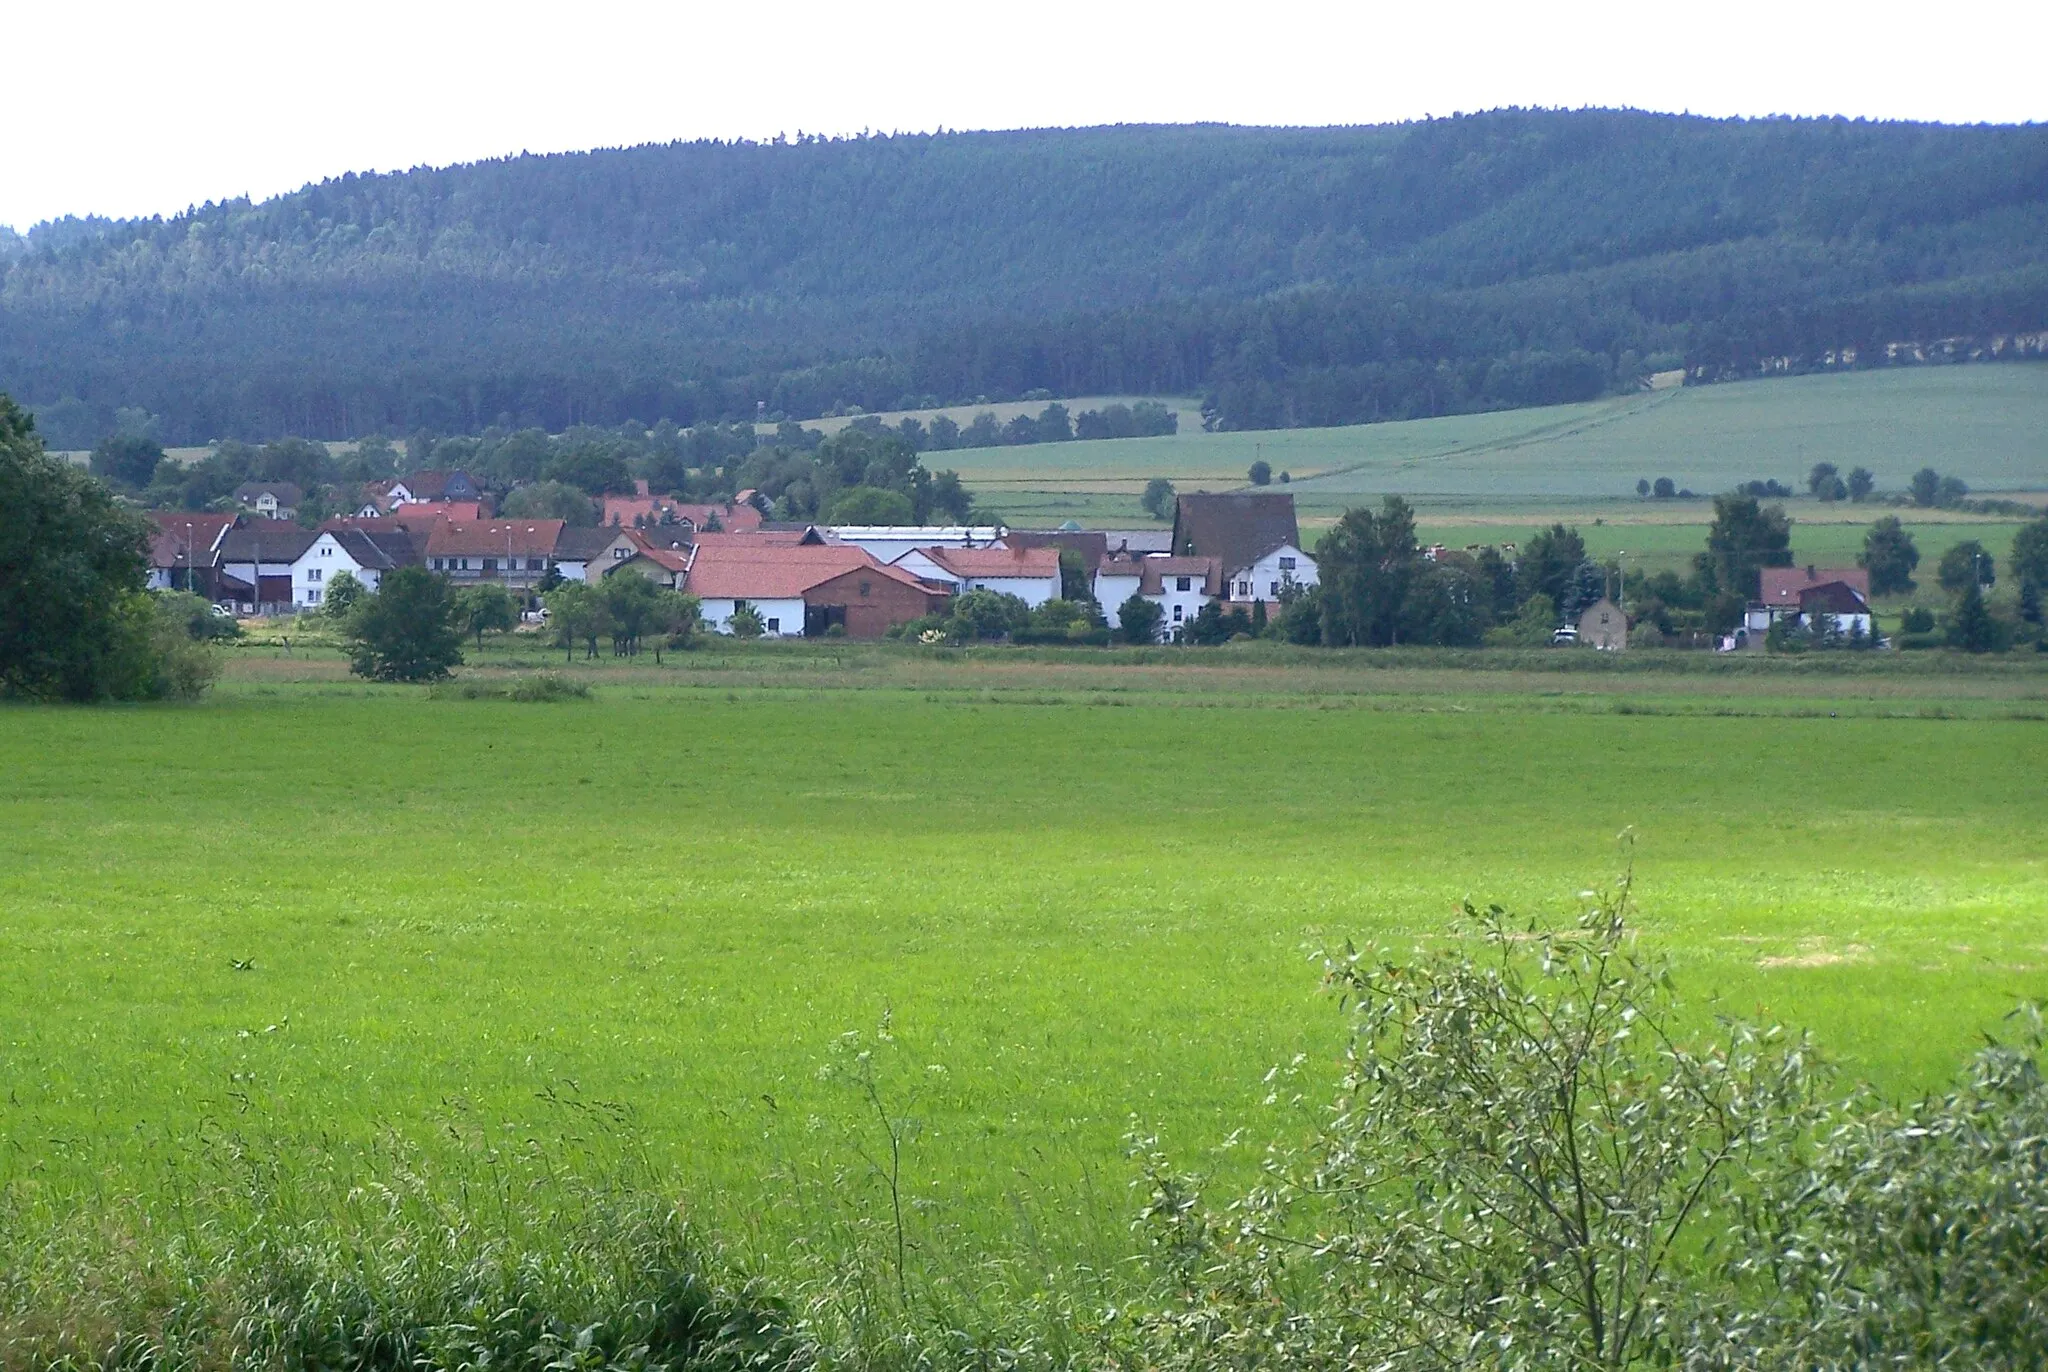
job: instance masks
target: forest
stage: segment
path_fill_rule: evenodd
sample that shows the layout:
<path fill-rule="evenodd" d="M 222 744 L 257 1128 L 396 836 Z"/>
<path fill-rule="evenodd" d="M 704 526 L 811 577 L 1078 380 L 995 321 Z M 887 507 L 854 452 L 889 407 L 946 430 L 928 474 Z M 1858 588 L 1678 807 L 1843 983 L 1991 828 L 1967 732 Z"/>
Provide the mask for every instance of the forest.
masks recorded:
<path fill-rule="evenodd" d="M 166 220 L 67 220 L 0 236 L 0 387 L 27 398 L 52 447 L 88 447 L 118 427 L 120 410 L 148 411 L 165 443 L 604 425 L 802 420 L 838 412 L 1095 394 L 1199 395 L 1206 427 L 1239 429 L 1347 423 L 1586 399 L 1683 366 L 1695 382 L 1768 372 L 2036 353 L 2048 324 L 2048 127 L 1697 118 L 1626 111 L 1503 111 L 1399 125 L 1320 129 L 1157 126 L 646 146 L 333 179 L 269 201 L 213 203 Z"/>

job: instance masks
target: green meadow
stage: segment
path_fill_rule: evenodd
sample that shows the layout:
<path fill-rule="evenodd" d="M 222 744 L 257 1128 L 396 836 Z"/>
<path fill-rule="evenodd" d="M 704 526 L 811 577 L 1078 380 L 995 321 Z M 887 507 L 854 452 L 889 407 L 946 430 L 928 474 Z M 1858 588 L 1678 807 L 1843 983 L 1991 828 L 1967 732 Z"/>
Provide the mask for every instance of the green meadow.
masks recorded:
<path fill-rule="evenodd" d="M 1241 1175 L 1278 1120 L 1261 1108 L 1267 1070 L 1300 1054 L 1327 1080 L 1342 1045 L 1310 951 L 1329 942 L 1444 938 L 1466 897 L 1561 921 L 1633 851 L 1642 939 L 1674 960 L 1696 1015 L 1730 1012 L 1811 1028 L 1853 1076 L 1902 1094 L 1940 1085 L 2019 997 L 2048 995 L 2048 675 L 2040 661 L 1657 665 L 1570 672 L 1507 658 L 1240 652 L 1111 655 L 765 646 L 682 653 L 662 669 L 593 665 L 591 699 L 530 705 L 347 681 L 331 652 L 244 648 L 225 685 L 195 708 L 0 709 L 0 1193 L 51 1211 L 171 1194 L 185 1159 L 253 1146 L 340 1187 L 375 1172 L 398 1146 L 419 1170 L 607 1122 L 689 1211 L 764 1268 L 825 1252 L 876 1212 L 873 1117 L 858 1094 L 820 1076 L 842 1034 L 890 1025 L 879 1077 L 889 1107 L 916 1121 L 902 1164 L 914 1266 L 952 1271 L 997 1258 L 1025 1274 L 1120 1262 L 1133 1251 L 1127 1133 L 1143 1129 L 1204 1169 Z M 549 659 L 514 645 L 492 650 L 479 681 Z"/>
<path fill-rule="evenodd" d="M 1164 476 L 1184 489 L 1230 489 L 1243 484 L 1250 464 L 1261 458 L 1293 478 L 1288 488 L 1310 518 L 1332 518 L 1350 504 L 1386 493 L 1403 494 L 1427 516 L 1451 522 L 1470 517 L 1566 510 L 1590 519 L 1641 514 L 1635 483 L 1663 476 L 1704 496 L 1752 479 L 1777 479 L 1799 490 L 1815 462 L 1871 468 L 1883 490 L 1902 490 L 1912 472 L 1926 465 L 1959 476 L 1981 494 L 2048 492 L 2048 364 L 1915 368 L 1655 390 L 1581 404 L 1335 428 L 1204 434 L 1192 409 L 1181 404 L 1182 432 L 1173 436 L 959 451 L 932 460 L 956 468 L 981 500 L 1015 521 L 1074 518 L 1097 526 L 1144 520 L 1135 500 L 1147 479 Z"/>

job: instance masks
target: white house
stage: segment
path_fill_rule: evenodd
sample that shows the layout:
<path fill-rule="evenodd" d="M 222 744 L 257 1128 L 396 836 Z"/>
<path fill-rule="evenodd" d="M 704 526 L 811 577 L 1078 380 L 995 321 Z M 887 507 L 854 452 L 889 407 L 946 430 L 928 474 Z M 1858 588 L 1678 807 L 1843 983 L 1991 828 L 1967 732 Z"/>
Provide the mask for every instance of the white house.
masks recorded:
<path fill-rule="evenodd" d="M 326 589 L 337 574 L 346 571 L 371 592 L 378 590 L 382 574 L 394 567 L 419 560 L 409 540 L 399 535 L 379 535 L 359 530 L 323 530 L 290 565 L 292 606 L 301 610 L 319 608 L 325 601 Z"/>
<path fill-rule="evenodd" d="M 986 590 L 1015 596 L 1034 608 L 1062 594 L 1058 548 L 958 547 L 934 546 L 912 548 L 891 564 L 923 580 L 948 585 L 957 594 L 975 590 Z"/>
<path fill-rule="evenodd" d="M 1222 599 L 1219 561 L 1212 557 L 1153 555 L 1133 559 L 1111 558 L 1098 565 L 1093 590 L 1106 615 L 1121 624 L 1119 609 L 1135 593 L 1161 608 L 1160 636 L 1170 640 L 1180 627 L 1191 622 L 1210 601 Z"/>
<path fill-rule="evenodd" d="M 1797 627 L 1810 628 L 1818 615 L 1830 616 L 1834 633 L 1869 637 L 1873 631 L 1867 568 L 1825 569 L 1810 565 L 1802 567 L 1760 569 L 1760 599 L 1746 607 L 1743 627 L 1747 641 L 1760 644 L 1774 621 L 1789 620 Z"/>
<path fill-rule="evenodd" d="M 600 527 L 596 528 L 564 527 L 558 537 L 553 554 L 554 568 L 565 581 L 596 581 L 610 568 L 633 556 L 643 546 L 633 538 L 634 531 L 621 527 Z"/>
<path fill-rule="evenodd" d="M 1318 584 L 1319 578 L 1315 560 L 1291 543 L 1282 543 L 1259 554 L 1252 562 L 1229 572 L 1225 598 L 1234 601 L 1277 600 L 1296 589 L 1306 589 Z"/>

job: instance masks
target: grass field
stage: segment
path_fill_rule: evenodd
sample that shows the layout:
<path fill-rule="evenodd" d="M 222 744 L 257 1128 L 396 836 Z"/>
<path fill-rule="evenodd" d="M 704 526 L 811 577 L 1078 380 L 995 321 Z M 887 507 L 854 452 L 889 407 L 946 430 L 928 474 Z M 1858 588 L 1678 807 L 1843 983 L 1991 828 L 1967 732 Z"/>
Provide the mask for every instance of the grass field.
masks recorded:
<path fill-rule="evenodd" d="M 1330 1065 L 1339 1028 L 1303 949 L 1323 939 L 1435 937 L 1467 894 L 1556 919 L 1618 864 L 1616 833 L 1634 827 L 1644 937 L 1674 957 L 1697 1004 L 1809 1025 L 1858 1073 L 1901 1091 L 1942 1081 L 2016 997 L 2047 994 L 2048 675 L 2033 658 L 1951 671 L 1930 657 L 1831 667 L 1449 670 L 1429 655 L 934 653 L 851 646 L 701 651 L 661 671 L 597 665 L 593 700 L 529 706 L 355 684 L 303 640 L 296 656 L 248 648 L 215 698 L 195 708 L 0 709 L 0 1186 L 49 1199 L 149 1192 L 181 1151 L 230 1136 L 268 1140 L 346 1179 L 391 1138 L 432 1159 L 579 1127 L 578 1102 L 617 1103 L 668 1185 L 744 1247 L 768 1254 L 816 1248 L 877 1197 L 859 1157 L 861 1103 L 817 1074 L 840 1034 L 894 1021 L 883 1086 L 921 1124 L 905 1156 L 918 1263 L 997 1255 L 1031 1272 L 1128 1254 L 1127 1129 L 1156 1129 L 1187 1157 L 1230 1172 L 1250 1159 L 1217 1147 L 1240 1124 L 1256 1137 L 1264 1071 L 1298 1052 Z M 492 650 L 489 672 L 546 657 L 517 643 Z"/>
<path fill-rule="evenodd" d="M 1184 409 L 1182 433 L 1169 437 L 962 451 L 944 457 L 990 505 L 1111 524 L 1141 517 L 1135 499 L 1147 478 L 1165 476 L 1184 488 L 1226 489 L 1242 484 L 1250 464 L 1260 457 L 1296 478 L 1289 487 L 1306 513 L 1332 516 L 1362 498 L 1398 492 L 1439 517 L 1524 511 L 1536 503 L 1586 510 L 1633 507 L 1637 479 L 1669 476 L 1681 487 L 1708 494 L 1750 479 L 1775 478 L 1802 490 L 1805 473 L 1820 460 L 1873 469 L 1882 488 L 1896 490 L 1922 465 L 1958 475 L 1980 492 L 2048 492 L 2048 365 L 1909 369 L 1661 390 L 1583 404 L 1341 428 L 1203 434 Z"/>

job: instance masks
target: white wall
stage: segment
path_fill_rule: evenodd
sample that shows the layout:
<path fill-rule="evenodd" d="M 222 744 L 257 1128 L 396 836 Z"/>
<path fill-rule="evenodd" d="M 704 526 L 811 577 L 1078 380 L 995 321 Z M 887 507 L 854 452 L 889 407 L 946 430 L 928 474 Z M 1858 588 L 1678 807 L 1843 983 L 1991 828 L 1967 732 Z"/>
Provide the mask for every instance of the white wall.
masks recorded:
<path fill-rule="evenodd" d="M 804 633 L 805 602 L 800 598 L 790 599 L 752 599 L 747 601 L 763 619 L 765 636 L 799 637 Z M 706 628 L 721 633 L 731 633 L 730 620 L 739 601 L 735 599 L 705 599 L 700 602 L 700 619 Z M 765 627 L 773 620 L 776 627 Z"/>
<path fill-rule="evenodd" d="M 882 559 L 914 576 L 945 583 L 959 589 L 960 579 L 937 563 L 915 546 L 892 557 Z M 870 553 L 881 558 L 881 554 L 873 548 L 869 548 Z"/>
<path fill-rule="evenodd" d="M 360 566 L 330 535 L 324 534 L 291 566 L 293 605 L 301 609 L 317 608 L 323 603 L 325 587 L 339 571 L 347 571 L 373 593 L 378 587 L 378 572 Z"/>
<path fill-rule="evenodd" d="M 1138 574 L 1122 575 L 1111 575 L 1099 573 L 1093 579 L 1093 594 L 1106 615 L 1114 619 L 1118 609 L 1129 597 L 1137 592 L 1141 584 L 1141 578 Z"/>
<path fill-rule="evenodd" d="M 1191 622 L 1211 598 L 1204 590 L 1204 578 L 1198 574 L 1187 577 L 1189 589 L 1185 591 L 1178 590 L 1179 577 L 1162 576 L 1162 594 L 1145 597 L 1162 608 L 1162 636 L 1170 641 L 1175 629 Z"/>
<path fill-rule="evenodd" d="M 1283 546 L 1263 556 L 1250 568 L 1239 572 L 1225 588 L 1225 599 L 1246 600 L 1277 600 L 1280 587 L 1290 581 L 1304 589 L 1320 584 L 1315 560 L 1293 546 Z M 1249 583 L 1249 590 L 1240 590 L 1240 583 Z M 1291 562 L 1293 567 L 1282 566 L 1286 562 Z"/>
<path fill-rule="evenodd" d="M 975 577 L 962 580 L 959 584 L 959 590 L 986 590 L 1018 597 L 1028 606 L 1034 608 L 1059 596 L 1060 578 L 1055 575 L 1050 577 Z"/>
<path fill-rule="evenodd" d="M 892 563 L 908 552 L 920 547 L 987 547 L 996 541 L 1002 531 L 994 526 L 825 526 L 823 531 L 836 542 L 859 546 L 884 563 Z"/>

